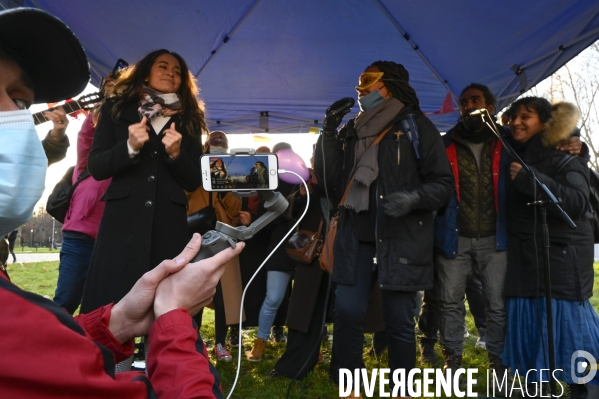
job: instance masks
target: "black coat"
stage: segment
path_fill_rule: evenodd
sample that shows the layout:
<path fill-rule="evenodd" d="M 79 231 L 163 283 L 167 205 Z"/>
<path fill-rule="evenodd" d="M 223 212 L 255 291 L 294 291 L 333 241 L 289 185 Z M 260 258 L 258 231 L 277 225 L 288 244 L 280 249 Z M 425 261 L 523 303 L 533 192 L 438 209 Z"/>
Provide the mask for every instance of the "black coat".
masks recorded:
<path fill-rule="evenodd" d="M 454 179 L 440 134 L 432 122 L 421 113 L 415 113 L 416 122 L 420 137 L 419 147 L 420 159 L 416 158 L 414 148 L 405 135 L 397 136 L 393 133 L 399 131 L 400 123 L 412 110 L 406 105 L 392 121 L 393 127 L 379 143 L 378 156 L 379 171 L 378 178 L 371 185 L 371 199 L 376 197 L 376 204 L 370 203 L 370 209 L 376 206 L 376 226 L 375 237 L 377 248 L 378 281 L 382 289 L 409 291 L 431 289 L 433 282 L 433 238 L 434 234 L 433 213 L 448 202 L 454 187 Z M 315 172 L 319 182 L 326 181 L 330 196 L 339 202 L 347 185 L 354 163 L 354 151 L 357 137 L 351 123 L 342 129 L 337 137 L 323 136 L 318 139 L 315 155 Z M 339 284 L 354 284 L 357 253 L 359 240 L 355 212 L 342 208 L 334 250 L 335 259 L 333 281 Z M 418 207 L 406 216 L 394 218 L 385 214 L 382 206 L 387 195 L 400 190 L 417 191 L 421 197 Z M 321 152 L 324 145 L 326 178 L 323 174 L 323 164 Z M 398 162 L 398 146 L 400 153 L 400 162 Z"/>
<path fill-rule="evenodd" d="M 82 303 L 82 311 L 87 312 L 106 304 L 120 300 L 141 276 L 164 260 L 173 258 L 180 253 L 188 241 L 186 215 L 187 199 L 184 190 L 192 192 L 201 185 L 200 157 L 201 153 L 200 139 L 191 136 L 181 127 L 179 115 L 173 116 L 165 126 L 163 130 L 175 122 L 177 130 L 182 134 L 181 151 L 177 159 L 171 160 L 161 142 L 162 136 L 150 128 L 150 140 L 144 144 L 139 154 L 131 159 L 127 151 L 128 125 L 140 122 L 137 104 L 132 104 L 124 109 L 120 118 L 115 123 L 111 114 L 113 102 L 107 102 L 102 109 L 102 116 L 97 126 L 91 151 L 89 155 L 88 167 L 95 180 L 113 179 L 102 199 L 106 204 L 91 260 Z"/>
<path fill-rule="evenodd" d="M 589 218 L 589 169 L 577 159 L 573 159 L 556 174 L 557 164 L 567 154 L 554 148 L 543 146 L 541 142 L 543 134 L 541 133 L 532 137 L 524 147 L 519 150 L 521 158 L 533 169 L 538 179 L 549 188 L 556 197 L 561 199 L 561 206 L 578 227 L 572 230 L 558 214 L 554 206 L 548 206 L 547 219 L 550 241 L 550 261 L 552 296 L 556 299 L 579 301 L 592 297 L 593 279 L 593 233 Z M 506 187 L 507 193 L 508 268 L 505 282 L 504 295 L 518 297 L 544 296 L 543 244 L 540 212 L 535 227 L 534 208 L 526 204 L 533 200 L 534 181 L 522 168 L 514 180 L 508 177 Z M 537 187 L 537 197 L 546 198 L 539 191 Z M 534 239 L 536 230 L 536 252 Z"/>
<path fill-rule="evenodd" d="M 324 276 L 324 273 L 320 267 L 318 257 L 309 265 L 296 262 L 293 287 L 290 298 L 288 315 L 286 324 L 290 329 L 294 329 L 306 333 L 308 332 L 316 306 L 324 306 L 324 303 L 317 303 L 317 299 L 321 285 L 321 280 Z M 310 203 L 306 214 L 298 226 L 302 230 L 307 230 L 316 233 L 322 220 L 321 234 L 323 238 L 326 233 L 326 226 L 323 220 L 320 192 L 319 186 L 315 185 L 310 197 Z M 305 209 L 307 197 L 301 197 L 298 190 L 293 203 L 293 217 L 300 218 Z"/>

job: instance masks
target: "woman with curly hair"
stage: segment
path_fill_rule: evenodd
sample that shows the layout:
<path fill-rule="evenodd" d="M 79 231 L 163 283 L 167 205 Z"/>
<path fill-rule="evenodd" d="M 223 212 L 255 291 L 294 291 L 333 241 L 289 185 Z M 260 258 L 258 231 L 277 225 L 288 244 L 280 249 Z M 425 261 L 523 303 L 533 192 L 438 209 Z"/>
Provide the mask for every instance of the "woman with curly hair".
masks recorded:
<path fill-rule="evenodd" d="M 106 204 L 92 256 L 82 302 L 82 311 L 88 311 L 121 299 L 141 276 L 164 260 L 174 258 L 188 242 L 186 215 L 187 199 L 185 191 L 192 192 L 202 184 L 199 160 L 201 153 L 201 135 L 206 129 L 203 103 L 198 98 L 197 85 L 184 60 L 178 54 L 162 49 L 150 53 L 139 62 L 122 73 L 115 85 L 113 95 L 105 100 L 101 108 L 88 164 L 89 171 L 96 180 L 113 179 L 103 198 Z"/>

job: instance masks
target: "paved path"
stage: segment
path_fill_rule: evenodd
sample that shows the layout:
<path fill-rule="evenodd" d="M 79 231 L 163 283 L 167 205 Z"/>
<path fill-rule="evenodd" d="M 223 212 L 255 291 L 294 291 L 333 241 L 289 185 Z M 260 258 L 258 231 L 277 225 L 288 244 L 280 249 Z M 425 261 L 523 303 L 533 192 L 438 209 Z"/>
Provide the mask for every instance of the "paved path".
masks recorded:
<path fill-rule="evenodd" d="M 26 253 L 24 254 L 16 253 L 17 263 L 45 262 L 48 261 L 59 261 L 59 253 Z M 13 256 L 9 255 L 8 264 L 12 263 L 12 257 Z"/>

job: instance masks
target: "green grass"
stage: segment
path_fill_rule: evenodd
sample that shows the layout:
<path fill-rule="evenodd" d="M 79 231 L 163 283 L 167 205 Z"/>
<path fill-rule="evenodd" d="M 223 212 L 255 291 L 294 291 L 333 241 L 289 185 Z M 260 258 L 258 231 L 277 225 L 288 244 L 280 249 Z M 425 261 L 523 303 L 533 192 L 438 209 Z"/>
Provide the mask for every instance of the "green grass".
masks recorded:
<path fill-rule="evenodd" d="M 244 331 L 244 347 L 242 351 L 241 374 L 232 398 L 246 399 L 257 398 L 285 398 L 290 380 L 283 378 L 272 378 L 268 375 L 285 349 L 285 344 L 269 342 L 265 356 L 261 363 L 252 363 L 246 360 L 245 351 L 249 351 L 257 330 L 252 328 Z M 8 269 L 13 283 L 24 289 L 52 298 L 54 294 L 58 273 L 58 262 L 38 262 L 40 263 L 11 264 Z M 326 341 L 321 347 L 325 357 L 324 363 L 317 365 L 314 371 L 305 379 L 294 384 L 289 397 L 295 399 L 313 399 L 338 397 L 338 387 L 329 381 L 328 370 L 331 352 L 331 341 Z M 470 336 L 464 340 L 465 348 L 463 358 L 463 368 L 478 368 L 478 384 L 474 390 L 484 395 L 486 391 L 486 370 L 488 366 L 487 351 L 474 347 L 476 340 L 476 331 L 472 317 L 469 313 L 466 321 Z M 211 352 L 212 360 L 220 374 L 224 395 L 228 395 L 235 378 L 238 350 L 230 347 L 234 360 L 230 363 L 216 362 Z M 214 312 L 210 309 L 205 309 L 201 334 L 211 350 L 214 343 Z M 364 357 L 367 369 L 388 367 L 386 351 L 379 360 L 367 355 L 371 342 L 371 336 L 367 335 L 368 342 L 364 347 Z M 590 301 L 595 309 L 599 310 L 599 264 L 595 264 L 595 276 L 594 295 Z M 441 358 L 440 346 L 436 345 L 437 353 Z M 374 398 L 379 398 L 377 386 Z M 330 324 L 329 331 L 333 331 Z"/>
<path fill-rule="evenodd" d="M 61 248 L 51 249 L 47 247 L 38 247 L 38 248 L 26 246 L 22 247 L 23 246 L 15 246 L 14 250 L 15 254 L 32 253 L 59 253 Z M 10 257 L 9 260 L 10 262 Z"/>

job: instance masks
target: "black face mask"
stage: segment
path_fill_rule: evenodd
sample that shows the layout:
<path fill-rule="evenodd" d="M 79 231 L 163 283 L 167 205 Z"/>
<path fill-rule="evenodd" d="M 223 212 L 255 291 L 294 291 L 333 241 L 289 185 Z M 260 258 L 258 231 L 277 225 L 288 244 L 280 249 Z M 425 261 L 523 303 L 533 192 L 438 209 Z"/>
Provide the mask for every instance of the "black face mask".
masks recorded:
<path fill-rule="evenodd" d="M 473 134 L 481 130 L 485 125 L 480 115 L 472 116 L 466 115 L 461 118 L 461 122 L 464 130 L 473 133 Z"/>
<path fill-rule="evenodd" d="M 476 117 L 466 117 L 461 120 L 459 128 L 459 134 L 466 140 L 473 143 L 480 143 L 494 136 L 494 134 L 490 128 L 486 126 L 480 117 L 474 116 Z"/>

